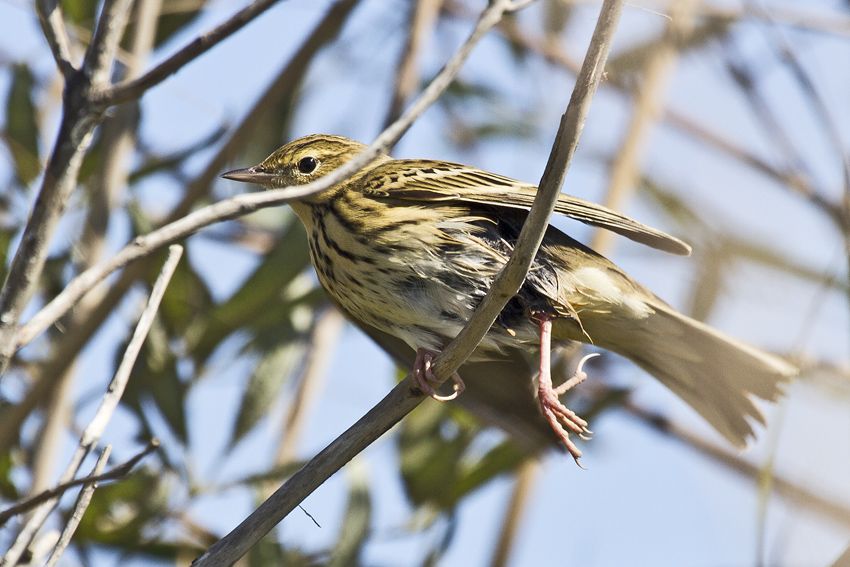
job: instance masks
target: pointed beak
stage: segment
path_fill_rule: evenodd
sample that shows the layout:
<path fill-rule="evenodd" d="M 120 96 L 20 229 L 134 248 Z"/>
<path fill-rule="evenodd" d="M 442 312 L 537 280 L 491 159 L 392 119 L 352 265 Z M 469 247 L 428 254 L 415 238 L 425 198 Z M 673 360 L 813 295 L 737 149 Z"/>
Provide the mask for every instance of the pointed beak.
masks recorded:
<path fill-rule="evenodd" d="M 252 183 L 264 186 L 269 186 L 274 185 L 275 175 L 271 173 L 261 171 L 260 172 L 256 166 L 252 167 L 232 170 L 222 174 L 221 177 L 240 182 Z"/>

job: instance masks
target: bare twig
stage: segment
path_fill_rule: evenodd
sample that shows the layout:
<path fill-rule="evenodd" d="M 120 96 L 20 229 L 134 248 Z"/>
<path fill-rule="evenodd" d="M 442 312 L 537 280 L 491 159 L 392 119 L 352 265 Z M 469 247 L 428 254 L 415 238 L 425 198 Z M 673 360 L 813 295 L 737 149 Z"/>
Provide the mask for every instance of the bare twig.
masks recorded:
<path fill-rule="evenodd" d="M 384 126 L 388 126 L 399 117 L 407 100 L 411 97 L 419 82 L 418 68 L 417 64 L 423 44 L 435 25 L 443 0 L 421 0 L 410 5 L 410 23 L 406 42 L 400 56 L 395 78 L 395 82 Z"/>
<path fill-rule="evenodd" d="M 70 44 L 58 0 L 35 0 L 36 10 L 41 27 L 59 71 L 66 81 L 75 70 L 71 61 Z"/>
<path fill-rule="evenodd" d="M 13 517 L 22 514 L 48 500 L 59 498 L 68 490 L 75 487 L 97 482 L 122 478 L 128 474 L 143 458 L 159 447 L 159 441 L 153 438 L 144 449 L 127 461 L 111 469 L 105 473 L 95 472 L 90 476 L 78 478 L 62 483 L 17 503 L 7 509 L 0 511 L 0 527 Z"/>
<path fill-rule="evenodd" d="M 34 293 L 45 263 L 49 243 L 69 197 L 75 187 L 83 157 L 91 142 L 94 128 L 99 121 L 103 108 L 90 103 L 91 92 L 107 80 L 117 46 L 124 28 L 131 0 L 109 0 L 104 3 L 95 34 L 84 59 L 83 67 L 66 84 L 62 121 L 42 181 L 41 187 L 6 277 L 0 296 L 0 377 L 4 373 L 15 347 L 15 337 L 20 316 Z"/>
<path fill-rule="evenodd" d="M 641 153 L 651 132 L 661 113 L 665 99 L 664 95 L 669 77 L 673 71 L 677 60 L 678 46 L 693 30 L 693 11 L 697 0 L 681 0 L 670 5 L 670 19 L 663 33 L 662 41 L 649 57 L 646 63 L 640 87 L 636 93 L 629 125 L 619 150 L 615 151 L 606 194 L 602 204 L 614 210 L 620 210 L 636 186 L 639 176 Z M 595 230 L 590 247 L 600 253 L 611 248 L 613 240 L 609 231 Z"/>
<path fill-rule="evenodd" d="M 566 112 L 563 117 L 538 193 L 511 258 L 461 333 L 446 348 L 436 361 L 435 367 L 438 377 L 448 377 L 471 354 L 508 300 L 513 296 L 525 276 L 548 225 L 548 217 L 560 192 L 560 186 L 577 144 L 591 100 L 601 77 L 610 42 L 617 24 L 622 5 L 622 0 L 605 0 L 584 62 Z M 354 425 L 337 438 L 291 478 L 237 527 L 193 563 L 198 566 L 230 565 L 246 552 L 308 495 L 345 464 L 378 438 L 420 403 L 423 399 L 409 375 Z M 491 26 L 498 22 L 504 12 L 515 5 L 504 0 L 493 2 L 483 14 L 467 43 L 477 41 L 481 21 L 489 20 Z"/>
<path fill-rule="evenodd" d="M 157 230 L 136 239 L 108 260 L 78 275 L 46 306 L 21 328 L 14 342 L 14 348 L 20 348 L 51 325 L 78 301 L 89 290 L 113 272 L 167 244 L 177 241 L 210 224 L 242 216 L 260 208 L 278 205 L 322 191 L 346 179 L 367 165 L 403 135 L 412 124 L 442 93 L 450 84 L 480 38 L 499 21 L 502 13 L 517 9 L 518 3 L 501 1 L 499 10 L 492 6 L 483 12 L 466 42 L 462 45 L 415 101 L 407 109 L 399 119 L 382 132 L 367 149 L 338 169 L 308 184 L 271 190 L 260 193 L 242 194 L 197 210 Z"/>
<path fill-rule="evenodd" d="M 45 567 L 53 567 L 57 562 L 69 544 L 90 502 L 94 492 L 98 486 L 98 479 L 96 477 L 100 476 L 107 463 L 111 450 L 111 445 L 107 445 L 100 454 L 87 481 L 80 492 L 77 499 L 71 516 L 66 524 L 58 541 L 51 552 Z"/>
<path fill-rule="evenodd" d="M 95 446 L 106 427 L 124 392 L 132 369 L 156 314 L 161 300 L 182 254 L 182 247 L 176 245 L 170 247 L 168 257 L 153 287 L 147 304 L 140 317 L 139 321 L 120 363 L 94 416 L 82 434 L 78 447 L 65 471 L 59 480 L 59 484 L 71 481 L 76 475 L 83 461 Z M 40 505 L 33 513 L 14 543 L 0 563 L 4 567 L 15 565 L 57 503 L 57 499 L 49 499 Z"/>
<path fill-rule="evenodd" d="M 257 0 L 241 10 L 209 32 L 197 37 L 173 55 L 139 78 L 127 80 L 99 93 L 97 97 L 99 103 L 106 105 L 114 105 L 138 98 L 144 94 L 147 90 L 161 82 L 201 55 L 249 23 L 280 0 Z"/>

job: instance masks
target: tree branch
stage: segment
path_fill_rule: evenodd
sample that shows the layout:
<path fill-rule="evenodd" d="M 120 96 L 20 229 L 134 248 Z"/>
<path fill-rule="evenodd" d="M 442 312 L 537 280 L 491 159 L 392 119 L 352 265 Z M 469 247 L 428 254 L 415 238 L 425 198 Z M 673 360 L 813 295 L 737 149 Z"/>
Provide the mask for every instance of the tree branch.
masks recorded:
<path fill-rule="evenodd" d="M 70 44 L 58 0 L 36 0 L 35 5 L 37 14 L 41 28 L 58 69 L 67 82 L 75 70 L 71 60 Z"/>
<path fill-rule="evenodd" d="M 533 206 L 525 223 L 512 256 L 465 327 L 436 360 L 435 367 L 438 376 L 445 377 L 454 372 L 474 350 L 505 304 L 516 291 L 524 278 L 548 225 L 548 218 L 560 192 L 561 183 L 577 145 L 592 98 L 601 77 L 608 50 L 622 7 L 622 0 L 605 0 L 584 62 L 567 109 L 562 119 L 556 139 Z M 423 399 L 409 375 L 354 425 L 337 438 L 291 478 L 237 527 L 193 563 L 197 567 L 230 565 L 241 557 L 308 495 L 345 464 L 373 442 L 419 404 Z M 506 10 L 516 6 L 503 0 L 492 3 L 482 16 L 480 22 L 490 13 L 494 25 Z M 468 42 L 477 36 L 473 33 Z"/>
<path fill-rule="evenodd" d="M 182 255 L 182 246 L 170 246 L 168 257 L 154 285 L 147 303 L 115 374 L 109 384 L 98 409 L 81 436 L 79 444 L 69 464 L 60 478 L 59 484 L 71 481 L 77 473 L 84 460 L 97 443 L 106 427 L 124 392 L 133 367 L 153 321 L 164 293 Z M 12 546 L 0 562 L 1 566 L 11 566 L 17 564 L 21 556 L 58 502 L 55 497 L 44 502 L 35 510 Z"/>
<path fill-rule="evenodd" d="M 208 32 L 197 37 L 173 55 L 140 77 L 127 80 L 101 92 L 96 96 L 99 103 L 105 105 L 115 105 L 139 98 L 150 88 L 157 85 L 189 63 L 249 23 L 280 0 L 258 0 L 239 11 L 226 21 Z"/>

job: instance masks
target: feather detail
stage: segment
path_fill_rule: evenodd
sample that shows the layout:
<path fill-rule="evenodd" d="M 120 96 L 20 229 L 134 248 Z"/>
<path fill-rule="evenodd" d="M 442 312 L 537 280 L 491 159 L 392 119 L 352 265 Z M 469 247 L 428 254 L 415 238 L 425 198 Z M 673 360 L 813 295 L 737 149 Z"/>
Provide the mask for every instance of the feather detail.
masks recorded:
<path fill-rule="evenodd" d="M 388 164 L 377 166 L 368 173 L 363 185 L 363 194 L 376 199 L 395 199 L 405 201 L 450 203 L 455 202 L 483 204 L 490 206 L 529 210 L 537 193 L 537 187 L 499 175 L 454 163 L 424 160 L 394 160 Z M 587 224 L 609 230 L 642 244 L 664 251 L 681 255 L 690 255 L 691 247 L 679 239 L 600 205 L 562 193 L 555 206 L 555 212 Z"/>

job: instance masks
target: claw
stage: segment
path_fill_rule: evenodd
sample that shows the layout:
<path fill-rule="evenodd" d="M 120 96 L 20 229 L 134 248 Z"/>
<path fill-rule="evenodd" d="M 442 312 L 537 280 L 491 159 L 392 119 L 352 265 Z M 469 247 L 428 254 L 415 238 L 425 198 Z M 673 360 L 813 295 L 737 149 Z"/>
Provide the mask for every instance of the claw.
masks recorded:
<path fill-rule="evenodd" d="M 465 389 L 465 384 L 456 371 L 450 378 L 453 382 L 453 392 L 448 395 L 444 395 L 438 394 L 433 385 L 440 382 L 432 371 L 433 360 L 437 353 L 419 348 L 417 353 L 413 368 L 413 376 L 418 388 L 433 399 L 437 401 L 444 402 L 451 401 L 457 398 Z"/>

